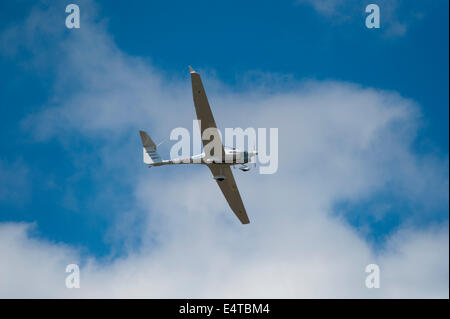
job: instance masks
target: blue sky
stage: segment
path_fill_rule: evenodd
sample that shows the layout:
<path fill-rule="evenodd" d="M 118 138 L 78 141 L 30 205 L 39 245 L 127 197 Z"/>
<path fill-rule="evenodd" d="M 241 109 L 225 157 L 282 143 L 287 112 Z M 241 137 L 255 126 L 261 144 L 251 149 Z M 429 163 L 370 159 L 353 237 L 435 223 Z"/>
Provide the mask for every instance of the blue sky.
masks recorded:
<path fill-rule="evenodd" d="M 159 220 L 157 208 L 136 203 L 136 183 L 147 174 L 163 180 L 183 174 L 184 168 L 148 170 L 142 165 L 137 130 L 145 119 L 131 120 L 115 133 L 113 124 L 91 126 L 90 119 L 101 118 L 103 113 L 94 110 L 90 116 L 64 122 L 67 105 L 92 93 L 98 98 L 96 81 L 85 83 L 86 71 L 64 64 L 72 61 L 67 52 L 78 50 L 69 43 L 83 42 L 84 32 L 99 33 L 99 40 L 106 38 L 105 47 L 111 48 L 112 61 L 123 59 L 130 70 L 124 77 L 136 74 L 145 79 L 157 72 L 163 94 L 183 95 L 189 87 L 187 64 L 200 69 L 209 81 L 207 91 L 211 100 L 213 94 L 260 92 L 262 83 L 268 92 L 293 92 L 299 84 L 310 81 L 318 83 L 350 83 L 362 91 L 392 92 L 415 113 L 393 129 L 394 135 L 387 135 L 386 145 L 408 130 L 405 139 L 399 138 L 399 147 L 405 147 L 406 157 L 390 157 L 374 152 L 371 157 L 381 157 L 376 164 L 394 170 L 401 158 L 412 158 L 412 170 L 389 180 L 382 186 L 358 196 L 352 191 L 333 199 L 327 216 L 340 220 L 377 251 L 385 248 L 389 238 L 405 225 L 421 229 L 437 225 L 448 225 L 449 69 L 448 1 L 369 1 L 380 5 L 382 28 L 369 30 L 364 25 L 366 1 L 350 1 L 343 5 L 340 1 L 324 0 L 333 10 L 327 13 L 317 9 L 310 1 L 229 1 L 223 2 L 193 1 L 100 1 L 81 3 L 81 30 L 68 30 L 64 28 L 66 2 L 4 1 L 0 4 L 0 103 L 2 112 L 0 131 L 0 223 L 18 222 L 36 223 L 30 237 L 54 243 L 63 243 L 80 250 L 82 255 L 112 259 L 145 249 L 158 248 L 158 236 L 147 229 L 148 218 Z M 184 104 L 172 109 L 166 105 L 167 113 L 181 114 L 158 126 L 157 119 L 149 119 L 147 129 L 157 131 L 157 140 L 165 139 L 171 126 L 190 125 L 189 112 L 194 112 L 190 96 L 186 94 Z M 41 11 L 50 11 L 51 19 L 24 27 L 29 16 L 39 16 Z M 412 190 L 402 184 L 422 179 L 427 180 L 420 190 Z M 242 114 L 257 114 L 264 109 L 256 105 Z M 87 45 L 79 48 L 81 57 L 92 48 Z M 216 117 L 227 112 L 218 102 Z M 240 109 L 232 109 L 232 114 L 242 122 Z M 295 178 L 303 179 L 301 172 L 292 171 Z M 140 114 L 123 113 L 131 118 L 140 118 Z M 280 172 L 284 172 L 282 166 L 284 152 L 280 154 Z M 299 136 L 298 139 L 314 139 L 314 136 Z M 61 124 L 49 124 L 48 117 Z M 191 174 L 196 168 L 185 168 Z M 262 182 L 262 177 L 249 175 Z"/>

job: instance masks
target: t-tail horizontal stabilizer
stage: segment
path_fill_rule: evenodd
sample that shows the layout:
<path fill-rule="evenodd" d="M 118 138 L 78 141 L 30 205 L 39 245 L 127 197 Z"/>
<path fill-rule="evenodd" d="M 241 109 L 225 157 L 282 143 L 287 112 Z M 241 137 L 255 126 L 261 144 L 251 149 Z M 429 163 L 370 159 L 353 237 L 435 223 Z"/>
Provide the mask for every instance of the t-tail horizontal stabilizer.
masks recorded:
<path fill-rule="evenodd" d="M 162 159 L 158 153 L 156 152 L 157 146 L 146 132 L 141 130 L 142 131 L 139 131 L 143 146 L 143 162 L 148 165 L 151 166 L 158 166 L 162 164 Z"/>

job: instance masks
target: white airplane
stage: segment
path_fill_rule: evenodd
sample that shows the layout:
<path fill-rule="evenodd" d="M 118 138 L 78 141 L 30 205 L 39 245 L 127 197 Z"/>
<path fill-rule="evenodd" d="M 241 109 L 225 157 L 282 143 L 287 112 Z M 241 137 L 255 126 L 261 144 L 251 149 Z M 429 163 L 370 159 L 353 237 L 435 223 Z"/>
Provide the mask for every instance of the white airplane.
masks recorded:
<path fill-rule="evenodd" d="M 242 224 L 246 224 L 250 223 L 238 189 L 230 167 L 237 164 L 243 165 L 239 169 L 247 172 L 250 168 L 244 164 L 249 162 L 259 153 L 255 150 L 249 152 L 223 146 L 203 85 L 199 74 L 189 66 L 191 77 L 194 105 L 196 110 L 197 117 L 201 125 L 200 129 L 202 137 L 205 130 L 208 129 L 207 133 L 211 133 L 214 137 L 212 141 L 202 139 L 204 149 L 203 153 L 184 159 L 162 160 L 161 156 L 157 153 L 157 147 L 148 134 L 144 131 L 139 131 L 143 145 L 143 161 L 149 167 L 166 165 L 185 164 L 204 164 L 210 169 L 229 205 Z M 215 149 L 219 151 L 215 157 L 214 153 Z M 206 149 L 211 150 L 206 153 Z"/>

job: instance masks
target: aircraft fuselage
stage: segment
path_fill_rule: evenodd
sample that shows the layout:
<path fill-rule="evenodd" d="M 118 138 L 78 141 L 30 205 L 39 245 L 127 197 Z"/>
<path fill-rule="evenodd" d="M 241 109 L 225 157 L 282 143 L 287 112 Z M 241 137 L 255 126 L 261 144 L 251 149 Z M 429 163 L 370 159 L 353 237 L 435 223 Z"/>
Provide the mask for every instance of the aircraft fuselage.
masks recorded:
<path fill-rule="evenodd" d="M 195 155 L 188 158 L 178 158 L 169 160 L 165 160 L 159 165 L 176 164 L 222 164 L 229 165 L 244 164 L 249 163 L 252 159 L 252 157 L 257 155 L 257 152 L 253 151 L 243 151 L 233 148 L 224 148 L 224 154 L 220 157 L 206 157 L 204 152 L 200 154 Z"/>

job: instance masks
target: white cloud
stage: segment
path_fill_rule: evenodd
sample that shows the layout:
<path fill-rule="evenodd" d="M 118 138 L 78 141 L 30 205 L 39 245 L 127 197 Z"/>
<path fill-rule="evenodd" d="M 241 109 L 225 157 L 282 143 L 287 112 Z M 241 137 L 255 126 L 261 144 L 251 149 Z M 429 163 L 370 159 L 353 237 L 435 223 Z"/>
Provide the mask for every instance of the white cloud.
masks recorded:
<path fill-rule="evenodd" d="M 318 217 L 313 220 L 306 218 L 302 225 L 298 224 L 293 227 L 283 226 L 281 233 L 278 225 L 272 228 L 257 226 L 244 230 L 225 226 L 216 219 L 205 215 L 195 220 L 180 217 L 188 225 L 175 228 L 181 233 L 176 236 L 169 234 L 157 249 L 140 252 L 107 264 L 99 263 L 91 259 L 81 265 L 81 289 L 65 289 L 65 266 L 70 263 L 78 263 L 81 259 L 75 250 L 68 247 L 26 237 L 25 225 L 0 225 L 0 270 L 0 297 L 88 297 L 138 298 L 145 297 L 212 297 L 311 298 L 320 297 L 331 298 L 424 297 L 448 298 L 448 229 L 430 229 L 426 231 L 405 231 L 392 238 L 391 248 L 379 256 L 375 256 L 361 239 L 338 221 Z M 381 271 L 381 289 L 365 289 L 365 265 L 374 262 L 379 263 Z"/>
<path fill-rule="evenodd" d="M 419 228 L 405 225 L 388 239 L 385 250 L 376 251 L 341 217 L 333 217 L 332 207 L 337 200 L 357 201 L 371 196 L 381 190 L 395 192 L 414 204 L 434 199 L 443 205 L 448 202 L 448 160 L 414 154 L 410 148 L 415 136 L 420 110 L 415 103 L 396 94 L 340 82 L 297 82 L 287 77 L 289 90 L 280 81 L 268 91 L 262 86 L 248 85 L 239 94 L 206 73 L 204 81 L 219 127 L 279 127 L 279 171 L 274 175 L 245 174 L 239 171 L 235 175 L 252 222 L 249 226 L 239 225 L 205 167 L 164 167 L 149 170 L 130 164 L 132 158 L 140 158 L 138 129 L 145 128 L 154 136 L 161 136 L 177 125 L 190 126 L 194 114 L 188 77 L 169 79 L 147 61 L 128 56 L 119 50 L 101 26 L 85 21 L 79 33 L 60 39 L 58 47 L 64 53 L 56 65 L 57 83 L 54 95 L 42 111 L 29 117 L 24 123 L 39 140 L 58 136 L 64 144 L 75 134 L 104 145 L 100 153 L 103 164 L 95 169 L 108 171 L 108 178 L 134 181 L 134 212 L 128 212 L 133 219 L 144 210 L 145 214 L 139 235 L 143 244 L 138 250 L 131 250 L 127 256 L 108 262 L 83 257 L 73 248 L 27 236 L 27 227 L 22 224 L 0 225 L 0 295 L 4 297 L 313 297 L 448 297 L 448 224 Z M 66 264 L 81 262 L 81 289 L 65 289 L 64 282 Z M 365 265 L 378 262 L 381 269 L 381 287 L 378 291 L 365 288 Z M 121 222 L 108 236 L 136 236 L 134 225 Z"/>
<path fill-rule="evenodd" d="M 27 230 L 33 230 L 32 225 L 20 223 L 0 223 L 0 297 L 5 298 L 23 298 L 32 297 L 36 298 L 51 295 L 57 295 L 56 291 L 61 291 L 61 288 L 65 287 L 65 266 L 61 270 L 60 266 L 65 264 L 70 259 L 73 263 L 78 261 L 75 251 L 63 245 L 31 239 L 27 237 Z"/>
<path fill-rule="evenodd" d="M 406 5 L 410 5 L 409 1 L 393 0 L 379 0 L 375 2 L 368 0 L 360 1 L 362 0 L 297 0 L 295 3 L 299 5 L 308 5 L 314 8 L 316 12 L 336 23 L 340 23 L 344 22 L 353 21 L 360 19 L 362 28 L 364 24 L 366 14 L 365 10 L 366 6 L 373 3 L 378 5 L 380 9 L 381 28 L 381 32 L 384 36 L 393 37 L 404 36 L 412 23 L 423 18 L 423 13 L 419 13 L 406 9 Z"/>
<path fill-rule="evenodd" d="M 317 1 L 311 0 L 297 0 L 296 3 L 301 4 L 305 3 L 311 5 L 315 10 L 321 14 L 328 16 L 333 16 L 338 14 L 341 13 L 341 8 L 345 3 L 345 1 L 341 0 L 315 0 Z"/>

